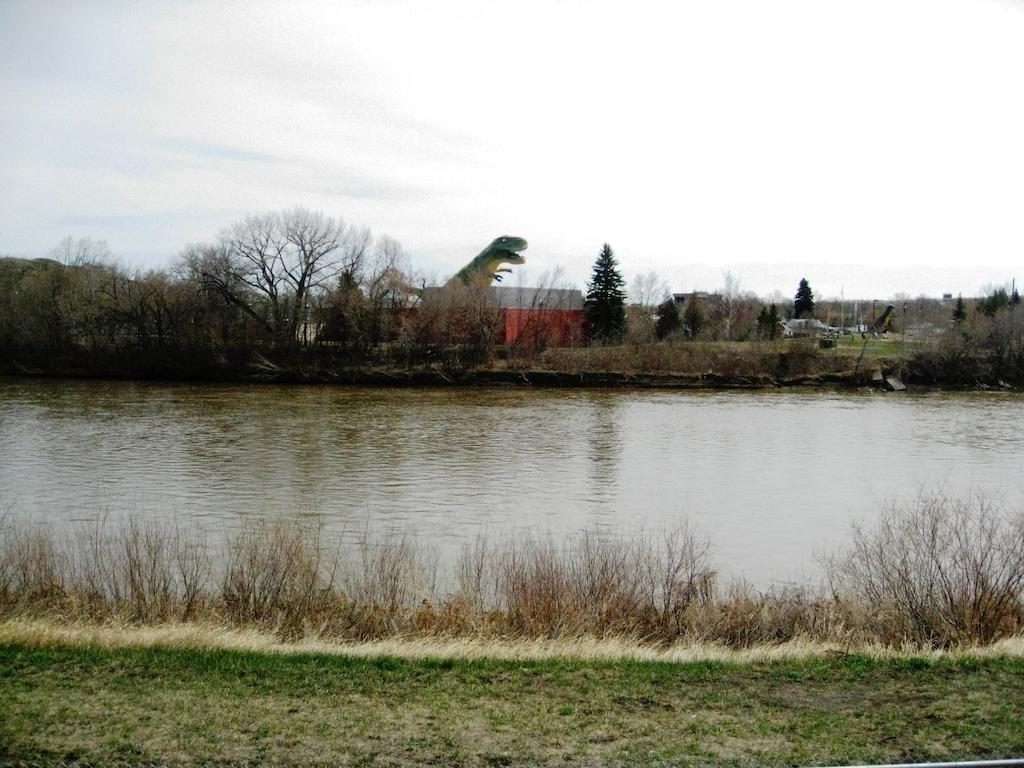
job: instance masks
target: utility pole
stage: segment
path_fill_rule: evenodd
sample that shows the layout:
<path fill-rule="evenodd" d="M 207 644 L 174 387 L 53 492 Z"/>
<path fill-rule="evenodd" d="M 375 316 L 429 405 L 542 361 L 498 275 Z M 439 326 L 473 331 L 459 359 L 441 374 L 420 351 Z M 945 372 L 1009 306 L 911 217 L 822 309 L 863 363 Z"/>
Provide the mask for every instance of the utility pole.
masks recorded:
<path fill-rule="evenodd" d="M 903 302 L 903 316 L 901 340 L 901 358 L 905 358 L 905 347 L 907 332 L 907 325 L 906 321 L 907 315 L 907 303 Z"/>

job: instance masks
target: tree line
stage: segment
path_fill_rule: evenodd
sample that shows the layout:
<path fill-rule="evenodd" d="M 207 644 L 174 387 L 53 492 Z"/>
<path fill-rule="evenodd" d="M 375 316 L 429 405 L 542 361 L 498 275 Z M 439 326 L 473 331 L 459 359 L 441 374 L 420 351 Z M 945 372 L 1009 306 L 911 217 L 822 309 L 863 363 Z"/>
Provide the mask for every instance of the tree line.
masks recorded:
<path fill-rule="evenodd" d="M 225 230 L 216 242 L 188 245 L 167 269 L 136 271 L 117 264 L 104 242 L 66 238 L 44 259 L 0 258 L 0 350 L 6 358 L 34 362 L 157 362 L 201 366 L 243 361 L 259 350 L 288 354 L 329 348 L 334 356 L 357 356 L 400 336 L 402 313 L 414 296 L 413 275 L 400 243 L 386 236 L 375 240 L 368 229 L 303 209 L 246 217 Z"/>
<path fill-rule="evenodd" d="M 355 365 L 433 365 L 460 367 L 479 365 L 495 353 L 503 319 L 501 308 L 481 289 L 458 285 L 427 289 L 425 277 L 415 273 L 399 241 L 387 236 L 374 238 L 368 228 L 298 207 L 290 210 L 247 216 L 223 230 L 214 242 L 187 245 L 166 269 L 132 270 L 116 262 L 105 242 L 66 237 L 43 259 L 0 258 L 0 363 L 5 369 L 207 375 L 215 371 L 235 372 L 248 366 Z M 546 336 L 528 328 L 502 350 L 507 355 L 531 355 L 542 350 Z M 533 308 L 545 311 L 542 297 Z"/>
<path fill-rule="evenodd" d="M 425 291 L 426 280 L 414 272 L 399 242 L 387 236 L 373 238 L 370 229 L 302 208 L 244 217 L 224 230 L 215 241 L 188 245 L 166 269 L 132 270 L 116 262 L 105 242 L 66 237 L 43 259 L 0 258 L 0 352 L 7 363 L 46 367 L 199 368 L 245 365 L 258 354 L 287 360 L 328 358 L 359 363 L 415 363 L 478 364 L 494 353 L 502 313 L 483 295 L 468 288 Z M 610 245 L 603 246 L 588 291 L 580 341 L 611 343 L 649 331 L 656 338 L 711 336 L 708 330 L 721 323 L 742 338 L 755 300 L 734 290 L 707 310 L 695 303 L 685 308 L 681 319 L 670 316 L 675 306 L 662 302 L 658 309 L 627 305 L 623 280 Z M 543 344 L 533 343 L 529 349 L 504 350 L 509 353 L 536 353 Z"/>
<path fill-rule="evenodd" d="M 783 318 L 810 318 L 814 316 L 815 304 L 813 293 L 806 278 L 801 279 L 792 304 L 784 308 L 773 302 L 765 303 L 753 293 L 741 290 L 739 280 L 728 271 L 724 276 L 724 285 L 720 291 L 700 298 L 696 293 L 678 299 L 654 272 L 637 276 L 631 288 L 633 303 L 628 305 L 625 282 L 611 246 L 605 243 L 595 262 L 588 288 L 586 306 L 588 335 L 591 342 L 616 343 L 624 341 L 642 342 L 687 339 L 742 341 L 778 339 Z"/>
<path fill-rule="evenodd" d="M 498 354 L 527 358 L 543 351 L 547 335 L 524 333 L 515 341 L 500 345 L 502 312 L 484 291 L 458 286 L 429 290 L 395 238 L 373 236 L 368 228 L 303 208 L 244 217 L 221 232 L 216 241 L 189 245 L 164 269 L 137 271 L 119 265 L 103 242 L 65 237 L 45 259 L 0 258 L 0 362 L 5 368 L 200 374 L 275 362 L 287 366 L 310 364 L 475 366 Z M 637 276 L 629 292 L 612 247 L 606 243 L 597 255 L 587 287 L 583 322 L 577 342 L 594 344 L 649 343 L 678 340 L 741 341 L 777 339 L 783 318 L 833 317 L 836 307 L 816 300 L 807 278 L 801 279 L 791 302 L 766 302 L 740 288 L 739 280 L 726 272 L 722 289 L 710 295 L 688 294 L 681 303 L 654 272 Z M 999 360 L 1001 373 L 1024 359 L 1018 292 L 996 289 L 975 302 L 958 301 L 951 314 L 939 301 L 919 299 L 912 306 L 918 318 L 927 309 L 950 349 Z M 944 314 L 936 321 L 935 306 Z"/>

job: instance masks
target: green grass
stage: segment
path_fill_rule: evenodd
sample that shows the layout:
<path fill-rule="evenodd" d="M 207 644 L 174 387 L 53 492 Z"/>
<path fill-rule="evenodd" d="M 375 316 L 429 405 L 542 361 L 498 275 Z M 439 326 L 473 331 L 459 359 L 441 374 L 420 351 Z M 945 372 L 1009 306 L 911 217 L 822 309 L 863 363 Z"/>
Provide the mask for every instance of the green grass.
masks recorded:
<path fill-rule="evenodd" d="M 258 654 L 224 650 L 98 649 L 0 644 L 0 763 L 254 764 L 455 765 L 783 765 L 993 757 L 1024 754 L 1024 660 L 1017 658 L 929 661 L 913 658 L 881 661 L 858 655 L 769 664 L 594 662 L 565 660 L 535 662 L 367 659 L 339 656 Z"/>
<path fill-rule="evenodd" d="M 897 338 L 862 339 L 858 334 L 853 336 L 842 336 L 836 339 L 838 349 L 840 353 L 855 357 L 859 356 L 863 349 L 865 359 L 874 359 L 881 358 L 890 359 L 913 354 L 920 346 L 921 342 L 912 341 L 902 342 Z M 823 349 L 823 353 L 828 351 Z"/>

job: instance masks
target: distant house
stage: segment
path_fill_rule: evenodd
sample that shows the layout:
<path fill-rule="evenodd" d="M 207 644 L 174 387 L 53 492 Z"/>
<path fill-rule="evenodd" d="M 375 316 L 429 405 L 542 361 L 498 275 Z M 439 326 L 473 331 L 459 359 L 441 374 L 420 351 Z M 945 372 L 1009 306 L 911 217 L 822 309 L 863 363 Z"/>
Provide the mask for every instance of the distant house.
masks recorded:
<path fill-rule="evenodd" d="M 672 297 L 675 303 L 681 306 L 696 299 L 699 300 L 705 300 L 713 298 L 718 295 L 703 291 L 692 291 L 694 292 L 682 293 L 673 293 Z"/>
<path fill-rule="evenodd" d="M 788 338 L 811 338 L 830 335 L 830 330 L 828 326 L 820 320 L 814 319 L 798 319 L 794 318 L 783 323 L 783 335 Z"/>

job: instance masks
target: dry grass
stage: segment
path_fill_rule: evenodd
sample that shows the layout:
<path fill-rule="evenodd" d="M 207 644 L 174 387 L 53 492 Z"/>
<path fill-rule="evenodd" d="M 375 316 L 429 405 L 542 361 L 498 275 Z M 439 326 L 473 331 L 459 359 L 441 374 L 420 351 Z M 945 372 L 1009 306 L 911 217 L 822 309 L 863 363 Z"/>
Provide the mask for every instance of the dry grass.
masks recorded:
<path fill-rule="evenodd" d="M 777 379 L 850 372 L 854 369 L 854 361 L 849 355 L 824 353 L 818 350 L 815 341 L 798 340 L 748 343 L 685 341 L 549 349 L 540 356 L 540 365 L 548 369 L 572 373 L 603 371 L 626 373 L 667 373 L 696 375 L 712 373 L 726 378 Z"/>
<path fill-rule="evenodd" d="M 0 621 L 0 643 L 39 647 L 58 646 L 114 649 L 160 648 L 178 650 L 225 650 L 274 654 L 319 654 L 371 658 L 390 657 L 406 659 L 501 660 L 540 661 L 556 659 L 595 661 L 627 661 L 672 663 L 713 662 L 745 664 L 791 661 L 842 656 L 851 653 L 877 660 L 911 659 L 949 660 L 1024 657 L 1024 636 L 1009 637 L 985 646 L 970 646 L 954 649 L 923 648 L 910 644 L 899 647 L 876 644 L 847 646 L 804 639 L 739 648 L 710 643 L 686 641 L 668 646 L 645 644 L 630 638 L 498 639 L 446 637 L 398 637 L 362 642 L 342 642 L 313 638 L 284 642 L 275 634 L 254 629 L 227 629 L 220 625 L 181 623 L 136 626 L 123 624 L 63 623 L 46 619 L 12 618 Z"/>
<path fill-rule="evenodd" d="M 809 643 L 831 650 L 873 646 L 933 648 L 984 646 L 1020 634 L 1024 624 L 1024 515 L 1002 513 L 984 500 L 963 503 L 935 497 L 906 508 L 886 510 L 874 529 L 855 528 L 850 549 L 830 559 L 831 589 L 757 590 L 741 584 L 720 588 L 709 565 L 709 544 L 690 528 L 628 538 L 588 532 L 563 542 L 529 536 L 491 541 L 481 537 L 466 545 L 451 574 L 439 575 L 437 563 L 406 539 L 363 542 L 355 552 L 327 551 L 317 526 L 260 522 L 243 529 L 228 542 L 225 556 L 213 558 L 200 536 L 157 524 L 94 525 L 61 539 L 47 529 L 6 522 L 0 531 L 0 619 L 71 621 L 77 625 L 218 627 L 220 631 L 252 631 L 284 641 L 436 643 L 498 648 L 503 643 L 594 644 L 677 652 L 681 647 L 748 649 Z"/>

